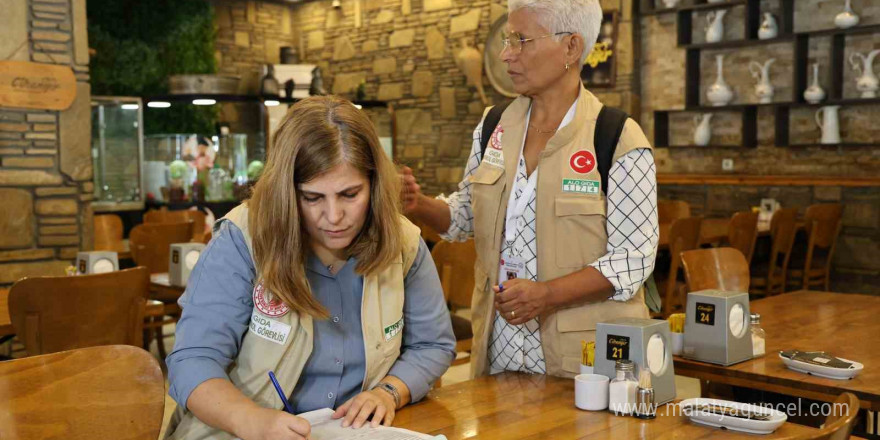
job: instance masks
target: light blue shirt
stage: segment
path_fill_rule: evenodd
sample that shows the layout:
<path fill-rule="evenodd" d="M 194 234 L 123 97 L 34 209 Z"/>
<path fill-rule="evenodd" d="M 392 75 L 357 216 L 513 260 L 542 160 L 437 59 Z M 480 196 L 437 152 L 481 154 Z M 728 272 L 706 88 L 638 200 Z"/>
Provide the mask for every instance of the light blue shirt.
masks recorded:
<path fill-rule="evenodd" d="M 167 358 L 170 396 L 184 408 L 189 395 L 200 383 L 212 378 L 228 378 L 227 372 L 238 353 L 247 330 L 253 308 L 252 292 L 255 274 L 255 268 L 240 230 L 229 221 L 222 221 L 218 231 L 201 256 L 190 277 L 186 291 L 178 302 L 184 310 L 177 326 L 175 347 Z M 361 320 L 363 277 L 355 272 L 356 260 L 351 258 L 335 276 L 313 255 L 306 262 L 306 274 L 314 295 L 329 312 L 329 320 L 314 320 L 314 348 L 297 385 L 289 397 L 296 413 L 327 407 L 336 408 L 360 392 L 365 374 L 365 359 Z M 414 403 L 426 395 L 432 383 L 446 371 L 455 356 L 455 342 L 438 275 L 425 243 L 421 241 L 416 258 L 405 278 L 404 322 L 401 354 L 389 372 L 408 386 Z"/>

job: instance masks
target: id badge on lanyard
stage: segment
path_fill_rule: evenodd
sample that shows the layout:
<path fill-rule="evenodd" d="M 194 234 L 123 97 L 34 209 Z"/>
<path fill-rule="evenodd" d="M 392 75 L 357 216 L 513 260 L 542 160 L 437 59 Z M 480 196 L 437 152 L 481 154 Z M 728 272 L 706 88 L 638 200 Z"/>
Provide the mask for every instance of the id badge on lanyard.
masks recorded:
<path fill-rule="evenodd" d="M 512 191 L 507 207 L 505 225 L 505 239 L 507 242 L 507 252 L 502 253 L 500 264 L 499 280 L 502 282 L 517 278 L 527 278 L 525 261 L 521 256 L 522 248 L 517 249 L 514 245 L 517 229 L 521 229 L 517 223 L 524 221 L 523 214 L 532 196 L 536 189 L 538 169 L 535 169 L 529 179 L 519 198 L 516 203 L 512 203 L 516 192 Z"/>

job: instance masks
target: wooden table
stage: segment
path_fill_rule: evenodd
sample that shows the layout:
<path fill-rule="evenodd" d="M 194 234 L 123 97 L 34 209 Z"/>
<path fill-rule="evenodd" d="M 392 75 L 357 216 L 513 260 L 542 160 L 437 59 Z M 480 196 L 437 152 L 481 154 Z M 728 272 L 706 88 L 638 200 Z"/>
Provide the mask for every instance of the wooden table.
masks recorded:
<path fill-rule="evenodd" d="M 539 375 L 505 373 L 499 375 L 483 377 L 433 390 L 423 401 L 401 410 L 396 417 L 393 425 L 434 435 L 444 434 L 449 440 L 472 438 L 499 439 L 573 439 L 578 438 L 622 440 L 631 439 L 693 439 L 697 438 L 730 439 L 753 439 L 757 436 L 718 429 L 695 424 L 680 414 L 673 414 L 673 404 L 659 408 L 657 419 L 645 421 L 630 417 L 617 417 L 606 411 L 593 412 L 579 410 L 574 405 L 573 380 Z M 815 433 L 816 429 L 790 423 L 786 423 L 773 434 L 759 437 L 763 439 L 793 438 L 804 434 Z"/>
<path fill-rule="evenodd" d="M 766 356 L 726 367 L 676 357 L 674 362 L 675 374 L 705 380 L 829 402 L 847 390 L 859 397 L 862 408 L 880 411 L 880 353 L 876 341 L 880 331 L 880 297 L 865 295 L 810 291 L 797 291 L 754 301 L 750 306 L 751 312 L 761 313 L 762 327 L 767 333 Z M 844 358 L 864 363 L 865 368 L 859 376 L 850 380 L 826 379 L 789 370 L 778 357 L 778 351 L 788 349 L 815 351 L 824 350 Z"/>
<path fill-rule="evenodd" d="M 700 245 L 711 244 L 724 241 L 728 238 L 730 218 L 706 218 L 701 222 L 700 235 Z M 671 222 L 659 223 L 659 241 L 658 248 L 663 249 L 668 248 Z M 770 236 L 769 226 L 769 222 L 758 222 L 758 237 Z M 805 224 L 799 221 L 796 226 L 799 229 L 805 228 Z"/>
<path fill-rule="evenodd" d="M 177 299 L 184 293 L 186 287 L 175 286 L 171 285 L 168 273 L 155 273 L 150 275 L 150 298 L 168 303 L 176 304 Z"/>

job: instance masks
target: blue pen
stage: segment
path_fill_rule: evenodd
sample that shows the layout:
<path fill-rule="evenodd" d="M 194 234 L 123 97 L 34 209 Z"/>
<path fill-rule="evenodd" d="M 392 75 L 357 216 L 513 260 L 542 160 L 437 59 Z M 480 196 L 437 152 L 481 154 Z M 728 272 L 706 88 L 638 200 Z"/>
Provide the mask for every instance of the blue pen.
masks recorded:
<path fill-rule="evenodd" d="M 280 398 L 284 405 L 286 412 L 291 413 L 289 414 L 294 414 L 294 411 L 291 406 L 285 394 L 272 371 L 269 371 L 268 375 Z"/>

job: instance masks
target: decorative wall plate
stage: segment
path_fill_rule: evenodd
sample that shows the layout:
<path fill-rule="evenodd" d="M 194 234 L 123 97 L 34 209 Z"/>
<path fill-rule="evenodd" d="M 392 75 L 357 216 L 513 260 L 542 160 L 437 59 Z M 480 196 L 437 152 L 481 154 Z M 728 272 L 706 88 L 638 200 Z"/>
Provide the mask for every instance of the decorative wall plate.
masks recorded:
<path fill-rule="evenodd" d="M 513 98 L 519 96 L 514 90 L 512 81 L 507 73 L 507 65 L 500 59 L 500 54 L 503 47 L 502 44 L 503 33 L 507 22 L 507 16 L 505 13 L 493 23 L 488 34 L 484 50 L 484 65 L 485 71 L 490 83 L 496 91 L 505 96 Z"/>

